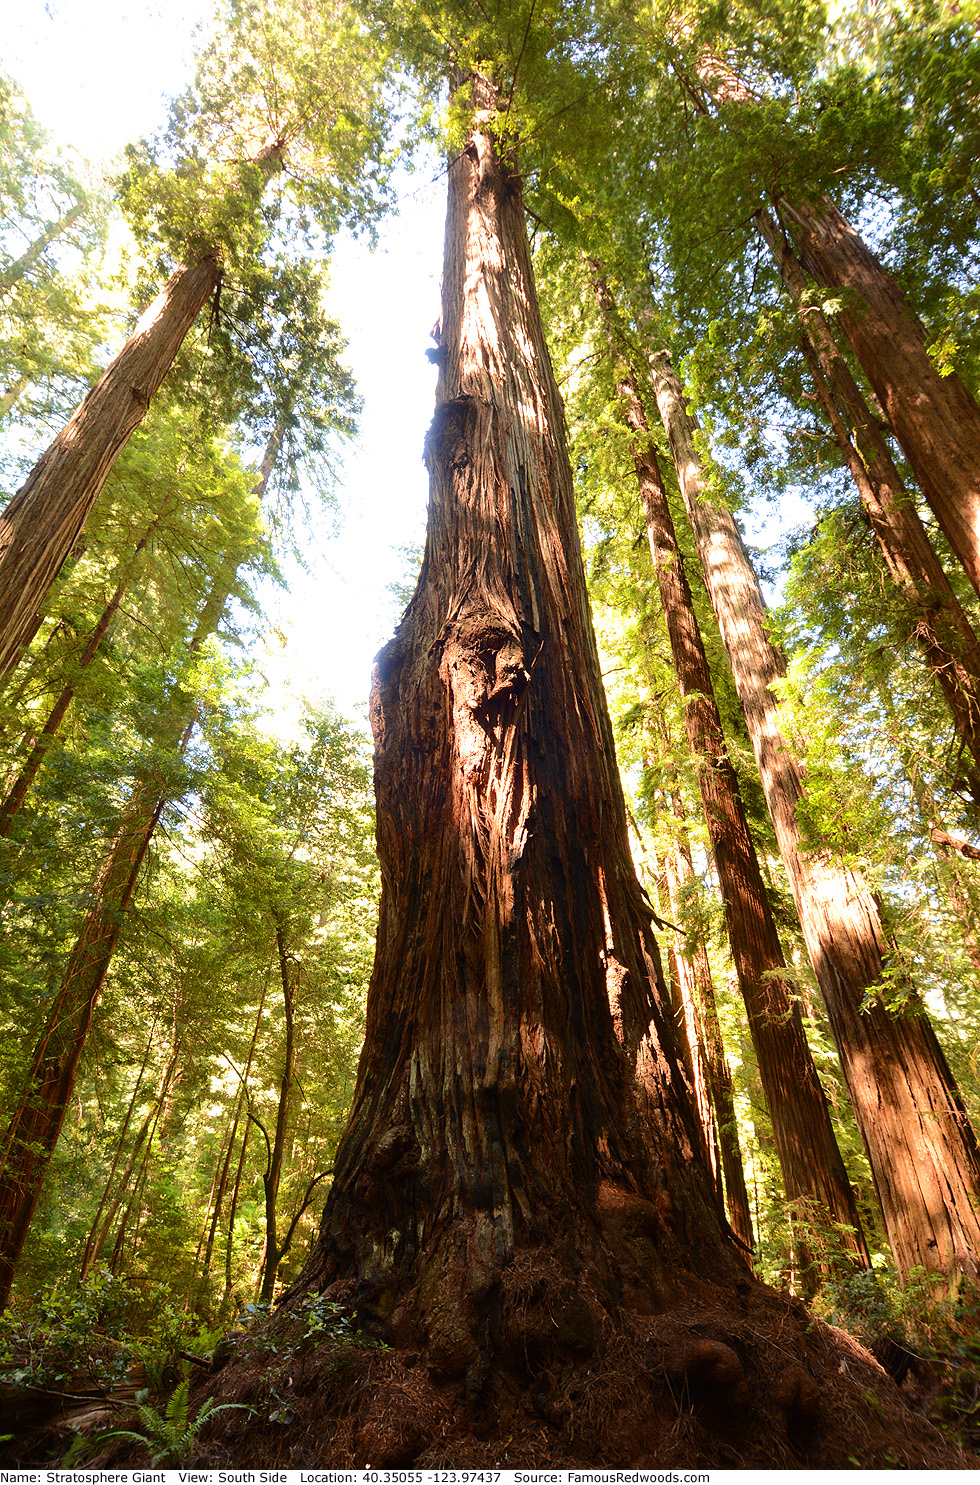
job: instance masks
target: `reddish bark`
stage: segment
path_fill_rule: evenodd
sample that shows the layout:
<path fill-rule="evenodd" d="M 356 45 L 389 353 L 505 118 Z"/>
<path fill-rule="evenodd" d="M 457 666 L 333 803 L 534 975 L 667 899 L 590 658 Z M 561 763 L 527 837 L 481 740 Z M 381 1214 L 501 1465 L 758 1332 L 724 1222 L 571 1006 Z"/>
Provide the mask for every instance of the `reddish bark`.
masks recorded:
<path fill-rule="evenodd" d="M 795 806 L 805 793 L 801 770 L 779 726 L 777 700 L 769 684 L 785 674 L 785 661 L 767 637 L 762 593 L 729 510 L 714 497 L 699 449 L 700 433 L 664 350 L 649 356 L 659 408 L 670 439 L 681 488 L 748 727 L 760 775 L 806 941 L 873 1174 L 895 1260 L 902 1273 L 921 1266 L 943 1283 L 980 1274 L 980 1152 L 952 1074 L 914 989 L 903 982 L 904 1008 L 894 1011 L 885 1005 L 879 985 L 890 955 L 877 901 L 856 869 L 846 867 L 826 851 L 801 851 Z"/>
<path fill-rule="evenodd" d="M 811 1055 L 748 826 L 734 769 L 728 754 L 709 669 L 668 502 L 634 371 L 628 367 L 620 372 L 619 387 L 624 417 L 633 435 L 632 453 L 646 521 L 647 533 L 676 672 L 688 742 L 697 766 L 697 777 L 724 902 L 728 934 L 772 1125 L 786 1193 L 804 1224 L 827 1227 L 827 1217 L 844 1235 L 843 1246 L 866 1265 L 869 1260 L 854 1196 L 836 1142 L 828 1107 Z M 600 306 L 610 325 L 615 311 L 607 288 L 601 281 L 597 289 Z"/>
<path fill-rule="evenodd" d="M 975 761 L 970 778 L 980 798 L 980 644 L 951 586 L 894 463 L 886 443 L 820 309 L 804 305 L 808 280 L 775 221 L 763 211 L 755 218 L 760 231 L 771 248 L 791 296 L 798 307 L 804 331 L 803 348 L 818 395 L 868 515 L 890 575 L 908 604 L 910 625 L 924 657 L 944 693 L 957 733 Z"/>
<path fill-rule="evenodd" d="M 718 1016 L 711 969 L 702 933 L 687 934 L 687 943 L 672 950 L 685 1007 L 690 1003 L 686 1016 L 697 1039 L 716 1131 L 729 1222 L 745 1253 L 752 1253 L 754 1238 L 735 1108 L 733 1078 L 727 1061 Z M 677 838 L 672 848 L 663 855 L 668 901 L 665 907 L 679 924 L 684 924 L 685 908 L 695 876 L 681 798 L 674 792 L 669 805 L 677 823 Z"/>
<path fill-rule="evenodd" d="M 395 639 L 378 657 L 372 699 L 383 897 L 364 1051 L 317 1248 L 299 1286 L 349 1281 L 367 1312 L 387 1316 L 397 1337 L 424 1339 L 429 1367 L 443 1376 L 474 1374 L 492 1352 L 502 1361 L 593 1348 L 600 1307 L 614 1304 L 624 1268 L 647 1286 L 665 1283 L 668 1265 L 696 1261 L 733 1276 L 742 1266 L 725 1237 L 676 1044 L 650 917 L 630 860 L 624 806 L 587 601 L 560 405 L 537 311 L 518 174 L 498 153 L 483 111 L 464 148 L 450 165 L 437 410 L 426 448 L 431 480 L 429 532 L 419 585 Z M 617 1246 L 616 1225 L 625 1203 L 650 1214 L 645 1256 Z M 516 1289 L 534 1281 L 533 1305 Z"/>
<path fill-rule="evenodd" d="M 22 807 L 38 774 L 48 751 L 74 698 L 76 685 L 75 681 L 63 688 L 23 766 L 10 788 L 0 808 L 0 838 L 8 835 L 14 819 Z M 118 609 L 132 576 L 131 568 L 120 580 L 77 661 L 77 671 L 82 672 L 94 659 Z M 134 558 L 138 558 L 146 546 L 161 517 L 157 516 L 136 546 Z"/>
<path fill-rule="evenodd" d="M 0 516 L 0 675 L 15 665 L 29 639 L 47 591 L 71 549 L 122 448 L 145 415 L 192 324 L 220 282 L 221 268 L 212 256 L 180 268 L 138 322 L 133 334 L 35 467 L 27 481 Z"/>
<path fill-rule="evenodd" d="M 976 590 L 980 593 L 980 407 L 955 372 L 941 374 L 927 353 L 925 331 L 898 285 L 826 196 L 816 208 L 806 203 L 794 207 L 781 200 L 778 205 L 780 216 L 798 226 L 800 260 L 818 284 L 843 293 L 838 317 L 856 356 L 882 406 L 929 505 Z"/>
<path fill-rule="evenodd" d="M 35 1050 L 3 1142 L 3 1168 L 0 1172 L 0 1308 L 6 1303 L 50 1160 L 58 1141 L 93 1016 L 137 882 L 139 871 L 161 814 L 171 796 L 167 778 L 153 770 L 135 783 L 110 850 L 91 885 L 88 911 Z M 216 629 L 233 584 L 239 558 L 228 557 L 203 607 L 188 651 L 193 655 Z M 189 695 L 176 689 L 166 720 L 169 746 L 180 756 L 197 722 L 197 709 Z"/>

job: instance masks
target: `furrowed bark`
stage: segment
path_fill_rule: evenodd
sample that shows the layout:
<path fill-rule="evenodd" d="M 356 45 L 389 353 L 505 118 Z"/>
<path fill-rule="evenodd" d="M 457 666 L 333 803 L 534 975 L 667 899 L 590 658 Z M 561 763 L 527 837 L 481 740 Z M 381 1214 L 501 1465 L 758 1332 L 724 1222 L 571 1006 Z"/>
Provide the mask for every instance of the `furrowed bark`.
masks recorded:
<path fill-rule="evenodd" d="M 976 590 L 980 593 L 980 407 L 955 372 L 942 375 L 928 356 L 924 329 L 898 285 L 826 196 L 816 208 L 806 202 L 792 206 L 783 199 L 778 204 L 779 215 L 798 227 L 800 260 L 817 283 L 832 290 L 846 290 L 838 319 L 884 411 L 929 505 Z"/>
<path fill-rule="evenodd" d="M 698 783 L 722 892 L 729 940 L 747 1015 L 788 1199 L 796 1205 L 803 1246 L 806 1225 L 842 1233 L 842 1247 L 866 1266 L 870 1261 L 853 1192 L 835 1138 L 829 1110 L 805 1036 L 799 1005 L 794 994 L 724 736 L 707 661 L 663 480 L 652 443 L 636 374 L 628 364 L 618 370 L 622 414 L 633 436 L 632 455 L 644 510 L 647 534 L 673 657 L 689 747 L 696 763 Z M 597 299 L 615 345 L 615 309 L 606 283 L 596 280 Z"/>
<path fill-rule="evenodd" d="M 418 588 L 395 638 L 377 659 L 371 705 L 383 896 L 365 1042 L 349 1124 L 340 1144 L 318 1245 L 295 1291 L 336 1284 L 400 1340 L 421 1342 L 434 1375 L 476 1375 L 491 1353 L 505 1366 L 594 1347 L 599 1308 L 612 1306 L 626 1270 L 647 1287 L 663 1283 L 663 1263 L 711 1262 L 715 1274 L 745 1272 L 724 1232 L 676 1043 L 648 908 L 630 861 L 623 801 L 588 606 L 559 400 L 538 314 L 518 174 L 493 137 L 493 91 L 473 78 L 474 123 L 464 148 L 450 163 L 437 408 L 427 444 L 430 484 L 429 530 Z M 614 1226 L 626 1206 L 648 1216 L 643 1264 Z"/>
<path fill-rule="evenodd" d="M 882 999 L 880 980 L 889 958 L 878 903 L 857 870 L 845 867 L 828 852 L 800 851 L 796 807 L 805 792 L 800 767 L 779 727 L 776 698 L 768 685 L 785 674 L 785 661 L 767 637 L 762 593 L 730 512 L 713 496 L 699 449 L 700 432 L 687 407 L 666 351 L 656 350 L 649 357 L 660 412 L 670 440 L 682 492 L 751 737 L 756 760 L 804 934 L 869 1160 L 896 1263 L 903 1274 L 922 1266 L 943 1285 L 980 1273 L 980 1152 L 952 1074 L 913 987 L 903 985 L 904 1009 L 891 1011 Z"/>
<path fill-rule="evenodd" d="M 821 310 L 805 304 L 807 277 L 775 221 L 765 211 L 756 214 L 756 225 L 773 253 L 791 298 L 796 302 L 804 333 L 803 349 L 820 400 L 866 510 L 889 572 L 908 604 L 910 629 L 946 698 L 957 733 L 975 761 L 970 777 L 976 794 L 980 797 L 980 643 L 948 580 L 879 429 Z"/>
<path fill-rule="evenodd" d="M 121 450 L 144 416 L 195 319 L 220 282 L 221 270 L 216 258 L 208 257 L 180 268 L 138 322 L 133 335 L 38 462 L 28 479 L 0 517 L 0 674 L 17 664 L 48 590 L 73 545 Z"/>

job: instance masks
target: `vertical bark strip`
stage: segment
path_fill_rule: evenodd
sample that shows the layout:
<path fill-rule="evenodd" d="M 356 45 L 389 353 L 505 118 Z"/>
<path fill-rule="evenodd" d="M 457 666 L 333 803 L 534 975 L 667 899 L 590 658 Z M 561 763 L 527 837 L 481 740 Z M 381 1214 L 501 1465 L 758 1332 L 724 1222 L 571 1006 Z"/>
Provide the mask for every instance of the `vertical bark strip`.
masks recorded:
<path fill-rule="evenodd" d="M 880 981 L 888 957 L 878 903 L 858 872 L 837 862 L 829 852 L 800 851 L 796 807 L 804 792 L 800 768 L 779 728 L 776 699 L 768 684 L 785 674 L 785 662 L 766 634 L 763 598 L 731 513 L 712 495 L 699 449 L 700 431 L 686 404 L 666 350 L 649 355 L 660 412 L 669 437 L 683 495 L 744 712 L 769 809 L 871 1167 L 896 1263 L 903 1274 L 920 1265 L 943 1282 L 980 1274 L 980 1151 L 954 1080 L 931 1025 L 911 986 L 905 988 L 904 1010 L 889 1010 L 881 998 Z"/>
<path fill-rule="evenodd" d="M 794 206 L 781 199 L 778 213 L 798 226 L 800 261 L 818 284 L 846 293 L 839 312 L 840 323 L 884 410 L 929 505 L 976 590 L 980 593 L 980 408 L 955 372 L 942 375 L 927 355 L 925 330 L 894 280 L 826 196 L 816 208 L 806 203 Z"/>
<path fill-rule="evenodd" d="M 0 675 L 14 666 L 30 637 L 46 593 L 72 547 L 121 450 L 144 416 L 196 317 L 219 283 L 221 271 L 216 258 L 209 256 L 179 269 L 136 324 L 134 333 L 32 471 L 24 485 L 0 516 Z"/>
<path fill-rule="evenodd" d="M 759 212 L 755 221 L 779 266 L 788 291 L 797 306 L 804 333 L 803 349 L 817 392 L 876 535 L 888 571 L 908 604 L 910 625 L 924 657 L 944 693 L 957 733 L 974 759 L 973 780 L 980 768 L 980 644 L 947 578 L 880 431 L 822 312 L 815 306 L 805 307 L 807 277 L 775 221 L 766 212 Z"/>
<path fill-rule="evenodd" d="M 425 1342 L 429 1366 L 446 1377 L 465 1374 L 487 1354 L 554 1354 L 595 1332 L 596 1304 L 617 1304 L 614 1217 L 627 1208 L 648 1214 L 643 1284 L 659 1284 L 657 1252 L 672 1263 L 709 1262 L 717 1274 L 741 1267 L 724 1233 L 675 1039 L 648 907 L 630 860 L 624 806 L 588 607 L 561 409 L 538 314 L 517 169 L 494 140 L 494 91 L 484 79 L 472 78 L 473 125 L 465 146 L 450 164 L 437 406 L 427 445 L 430 485 L 429 531 L 419 585 L 396 637 L 377 659 L 372 697 L 382 903 L 364 1052 L 317 1247 L 299 1285 L 349 1281 L 362 1307 L 386 1316 L 396 1336 Z M 515 1303 L 513 1286 L 537 1273 L 536 1299 Z"/>
<path fill-rule="evenodd" d="M 806 1039 L 799 1004 L 795 998 L 723 732 L 707 660 L 661 473 L 650 439 L 648 422 L 634 371 L 628 365 L 619 371 L 619 392 L 624 418 L 633 436 L 632 455 L 681 699 L 688 743 L 696 763 L 699 788 L 722 891 L 728 934 L 772 1125 L 787 1198 L 796 1205 L 802 1222 L 827 1227 L 827 1217 L 845 1233 L 844 1246 L 866 1265 L 869 1260 L 854 1196 L 835 1138 L 828 1107 Z M 599 307 L 615 340 L 615 310 L 607 284 L 597 280 Z"/>

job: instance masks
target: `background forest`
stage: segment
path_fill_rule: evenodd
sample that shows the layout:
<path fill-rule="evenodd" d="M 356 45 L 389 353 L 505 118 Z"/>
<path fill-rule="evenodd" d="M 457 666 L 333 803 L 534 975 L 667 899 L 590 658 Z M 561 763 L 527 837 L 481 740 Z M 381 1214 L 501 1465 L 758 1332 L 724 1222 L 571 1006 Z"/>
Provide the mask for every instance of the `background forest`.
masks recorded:
<path fill-rule="evenodd" d="M 949 434 L 980 431 L 977 262 L 980 249 L 980 12 L 970 3 L 524 3 L 315 7 L 300 0 L 234 0 L 206 25 L 193 83 L 107 180 L 39 126 L 15 81 L 0 77 L 0 378 L 7 527 L 0 549 L 0 970 L 0 1268 L 2 1360 L 9 1383 L 49 1388 L 81 1375 L 106 1388 L 140 1366 L 162 1389 L 296 1278 L 314 1242 L 357 1072 L 380 895 L 367 734 L 331 704 L 309 702 L 292 727 L 264 675 L 276 588 L 333 519 L 361 409 L 328 276 L 337 238 L 370 246 L 414 169 L 425 181 L 463 146 L 461 114 L 445 101 L 444 60 L 494 66 L 526 202 L 542 313 L 567 418 L 590 594 L 639 876 L 650 902 L 719 1200 L 758 1277 L 805 1299 L 904 1369 L 928 1354 L 958 1378 L 934 1406 L 975 1446 L 980 1354 L 975 1338 L 980 1104 L 980 614 L 976 469 Z M 946 411 L 902 416 L 932 377 Z M 901 1173 L 936 1170 L 936 1192 L 907 1192 Z M 916 1071 L 893 1097 L 880 1089 L 905 1056 Z M 938 464 L 963 473 L 951 497 L 929 471 Z M 419 554 L 409 555 L 399 603 L 411 597 Z M 44 575 L 21 554 L 44 546 Z"/>

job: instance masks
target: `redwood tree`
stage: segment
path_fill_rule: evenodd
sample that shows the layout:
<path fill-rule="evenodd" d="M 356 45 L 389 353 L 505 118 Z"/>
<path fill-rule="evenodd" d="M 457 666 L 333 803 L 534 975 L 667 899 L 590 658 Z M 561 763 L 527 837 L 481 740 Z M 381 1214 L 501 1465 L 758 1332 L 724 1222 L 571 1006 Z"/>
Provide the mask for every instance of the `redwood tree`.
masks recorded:
<path fill-rule="evenodd" d="M 725 738 L 666 489 L 651 438 L 637 373 L 627 358 L 615 304 L 602 274 L 594 276 L 597 299 L 614 351 L 623 417 L 632 434 L 631 451 L 681 699 L 688 743 L 697 765 L 698 784 L 725 906 L 726 926 L 770 1116 L 787 1198 L 795 1204 L 804 1229 L 800 1236 L 803 1254 L 807 1254 L 806 1225 L 825 1226 L 828 1214 L 843 1236 L 842 1243 L 866 1265 L 869 1260 L 854 1197 L 835 1138 L 829 1110 L 805 1036 L 800 1008 L 791 984 Z"/>
<path fill-rule="evenodd" d="M 937 368 L 928 354 L 926 331 L 897 283 L 827 196 L 817 204 L 777 202 L 780 217 L 798 233 L 800 260 L 818 284 L 844 293 L 838 317 L 856 356 L 874 390 L 933 513 L 975 588 L 980 592 L 980 406 L 955 371 Z"/>
<path fill-rule="evenodd" d="M 788 873 L 808 951 L 819 984 L 868 1157 L 896 1263 L 903 1274 L 918 1266 L 935 1275 L 938 1284 L 980 1275 L 980 1150 L 950 1068 L 913 986 L 901 978 L 899 1005 L 888 1004 L 883 979 L 891 955 L 878 901 L 855 866 L 838 859 L 831 850 L 803 846 L 796 807 L 805 796 L 804 774 L 780 726 L 774 685 L 785 675 L 785 661 L 767 634 L 764 601 L 732 514 L 713 491 L 698 429 L 666 351 L 658 344 L 649 359 L 661 415 L 669 436 L 685 504 L 728 655 L 781 852 Z"/>
<path fill-rule="evenodd" d="M 431 518 L 418 588 L 395 638 L 378 658 L 371 701 L 383 897 L 364 1052 L 319 1243 L 304 1283 L 357 1279 L 362 1303 L 389 1317 L 396 1335 L 424 1335 L 430 1364 L 447 1377 L 473 1371 L 492 1338 L 520 1352 L 551 1347 L 556 1334 L 572 1352 L 591 1349 L 599 1317 L 621 1283 L 612 1230 L 626 1205 L 649 1215 L 643 1285 L 663 1283 L 667 1264 L 699 1258 L 733 1279 L 742 1265 L 725 1238 L 677 1049 L 651 919 L 630 860 L 624 806 L 588 607 L 561 413 L 536 304 L 517 169 L 494 135 L 492 85 L 478 75 L 461 84 L 473 93 L 474 125 L 450 167 L 437 408 L 427 445 Z M 530 1309 L 515 1291 L 535 1279 L 537 1297 Z"/>

